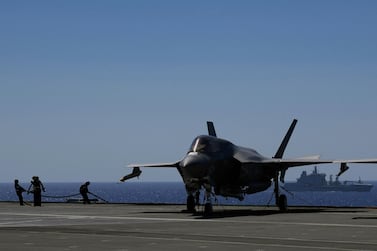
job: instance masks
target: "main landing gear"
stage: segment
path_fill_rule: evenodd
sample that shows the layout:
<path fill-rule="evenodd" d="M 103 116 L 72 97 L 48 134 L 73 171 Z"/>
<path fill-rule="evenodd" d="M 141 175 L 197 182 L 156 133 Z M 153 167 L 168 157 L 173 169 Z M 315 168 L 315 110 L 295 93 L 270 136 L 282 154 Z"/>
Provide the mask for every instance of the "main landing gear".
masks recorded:
<path fill-rule="evenodd" d="M 282 212 L 287 210 L 287 199 L 286 195 L 282 194 L 280 194 L 279 190 L 278 171 L 273 179 L 274 183 L 274 191 L 276 204 L 280 211 L 282 211 Z M 205 199 L 206 201 L 204 205 L 204 215 L 207 216 L 211 215 L 213 212 L 211 187 L 209 186 L 205 188 Z M 192 194 L 190 193 L 187 197 L 187 211 L 192 213 L 196 212 L 195 206 L 198 205 L 198 199 L 199 195 L 197 192 L 196 197 Z"/>
<path fill-rule="evenodd" d="M 278 196 L 277 206 L 278 206 L 280 211 L 286 211 L 287 209 L 287 199 L 286 195 L 282 194 Z"/>
<path fill-rule="evenodd" d="M 274 179 L 274 189 L 276 204 L 278 207 L 280 211 L 286 211 L 287 209 L 287 199 L 286 195 L 282 194 L 279 193 L 279 185 L 278 176 L 278 172 L 277 172 Z"/>

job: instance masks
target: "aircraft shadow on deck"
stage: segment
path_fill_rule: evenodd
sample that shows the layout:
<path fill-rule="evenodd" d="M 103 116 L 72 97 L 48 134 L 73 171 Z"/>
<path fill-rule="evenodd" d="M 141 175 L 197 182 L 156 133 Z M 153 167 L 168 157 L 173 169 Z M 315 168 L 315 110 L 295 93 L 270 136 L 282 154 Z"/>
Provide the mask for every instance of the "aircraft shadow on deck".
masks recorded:
<path fill-rule="evenodd" d="M 314 208 L 309 207 L 305 208 L 290 208 L 286 211 L 283 212 L 275 209 L 261 209 L 257 210 L 245 209 L 232 209 L 216 210 L 210 215 L 204 215 L 203 210 L 197 212 L 192 215 L 197 216 L 198 219 L 219 218 L 226 218 L 244 216 L 264 216 L 280 214 L 289 214 L 312 213 L 319 213 L 323 212 L 330 213 L 350 213 L 350 214 L 363 212 L 367 212 L 367 210 L 361 209 L 346 209 L 344 210 L 340 209 L 318 208 Z M 377 218 L 377 217 L 368 217 L 368 219 L 373 218 Z M 362 216 L 361 218 L 365 219 Z"/>
<path fill-rule="evenodd" d="M 291 208 L 284 212 L 274 209 L 260 209 L 256 210 L 248 209 L 227 209 L 215 210 L 209 215 L 205 215 L 202 208 L 193 213 L 186 210 L 152 211 L 145 211 L 141 213 L 148 214 L 186 214 L 194 216 L 197 219 L 206 219 L 227 218 L 247 216 L 264 216 L 280 214 L 289 214 L 312 213 L 319 213 L 323 212 L 330 213 L 348 213 L 352 214 L 354 213 L 367 212 L 362 209 L 348 209 L 344 210 L 324 208 Z M 355 217 L 351 219 L 377 219 L 377 217 Z"/>
<path fill-rule="evenodd" d="M 217 211 L 216 210 L 210 215 L 204 215 L 202 211 L 200 211 L 194 214 L 194 216 L 197 216 L 197 219 L 204 219 L 223 218 L 227 218 L 245 216 L 264 216 L 280 214 L 289 214 L 294 213 L 292 214 L 305 213 L 318 213 L 323 211 L 322 209 L 314 208 L 305 208 L 303 209 L 290 209 L 284 212 L 274 209 L 253 210 L 249 209 L 229 209 Z"/>
<path fill-rule="evenodd" d="M 179 213 L 190 214 L 197 219 L 208 219 L 223 218 L 227 218 L 245 216 L 265 216 L 279 214 L 288 214 L 311 213 L 317 213 L 322 212 L 327 210 L 320 208 L 293 208 L 288 210 L 284 212 L 274 209 L 261 209 L 257 210 L 247 209 L 227 209 L 215 210 L 209 215 L 205 215 L 203 209 L 200 209 L 193 213 L 185 210 L 177 211 L 146 211 L 142 213 L 149 214 L 175 214 Z"/>
<path fill-rule="evenodd" d="M 360 220 L 358 219 L 365 220 L 377 220 L 377 217 L 354 217 L 351 219 L 356 220 Z"/>

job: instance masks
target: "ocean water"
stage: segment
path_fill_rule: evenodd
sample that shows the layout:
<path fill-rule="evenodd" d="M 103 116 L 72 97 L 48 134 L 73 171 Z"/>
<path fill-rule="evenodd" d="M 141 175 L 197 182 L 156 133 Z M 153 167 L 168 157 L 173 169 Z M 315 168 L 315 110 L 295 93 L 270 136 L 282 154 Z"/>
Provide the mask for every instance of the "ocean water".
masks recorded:
<path fill-rule="evenodd" d="M 92 182 L 89 188 L 90 192 L 96 196 L 89 195 L 90 198 L 99 198 L 106 202 L 113 203 L 153 203 L 182 204 L 186 204 L 186 194 L 183 183 L 179 182 L 148 182 L 102 183 Z M 377 207 L 377 181 L 373 182 L 368 182 L 374 185 L 373 189 L 369 192 L 287 192 L 281 191 L 287 195 L 288 205 L 307 206 L 330 206 L 353 207 Z M 81 183 L 45 183 L 46 192 L 42 194 L 42 201 L 47 202 L 65 202 L 69 199 L 80 199 L 79 190 Z M 266 191 L 250 195 L 246 195 L 243 201 L 232 198 L 226 198 L 219 196 L 214 199 L 214 204 L 226 205 L 230 204 L 241 205 L 274 205 L 273 189 L 271 188 Z M 0 201 L 18 201 L 14 188 L 13 183 L 0 183 Z M 28 194 L 24 193 L 24 201 L 32 201 L 32 194 Z M 30 184 L 23 183 L 22 185 L 26 190 Z M 201 201 L 205 200 L 201 194 Z"/>

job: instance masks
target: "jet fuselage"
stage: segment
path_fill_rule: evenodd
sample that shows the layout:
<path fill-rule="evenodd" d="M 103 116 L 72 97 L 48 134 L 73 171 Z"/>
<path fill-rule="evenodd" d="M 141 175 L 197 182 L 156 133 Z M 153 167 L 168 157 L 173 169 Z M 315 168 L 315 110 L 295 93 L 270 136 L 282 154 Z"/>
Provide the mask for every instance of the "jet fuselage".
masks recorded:
<path fill-rule="evenodd" d="M 234 197 L 242 199 L 244 193 L 253 193 L 265 190 L 271 185 L 271 180 L 274 174 L 272 170 L 256 165 L 249 164 L 245 165 L 238 160 L 247 161 L 259 161 L 268 159 L 252 149 L 237 146 L 226 140 L 211 136 L 202 135 L 195 138 L 187 154 L 179 164 L 182 176 L 187 188 L 192 191 L 200 189 L 201 186 L 209 185 L 213 187 L 216 194 L 228 197 Z"/>

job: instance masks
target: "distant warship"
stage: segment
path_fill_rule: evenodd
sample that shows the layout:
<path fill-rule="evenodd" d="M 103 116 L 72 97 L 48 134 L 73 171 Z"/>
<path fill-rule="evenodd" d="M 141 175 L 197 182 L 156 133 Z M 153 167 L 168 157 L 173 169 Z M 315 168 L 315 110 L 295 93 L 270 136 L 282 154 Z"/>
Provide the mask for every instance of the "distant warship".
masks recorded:
<path fill-rule="evenodd" d="M 372 189 L 373 185 L 371 184 L 363 183 L 359 177 L 359 181 L 348 181 L 340 182 L 337 175 L 335 182 L 330 174 L 330 181 L 326 181 L 326 174 L 322 173 L 318 173 L 316 166 L 312 173 L 308 175 L 306 171 L 302 172 L 300 177 L 297 180 L 297 182 L 289 182 L 285 183 L 284 188 L 290 191 L 331 191 L 354 192 L 368 192 Z"/>

